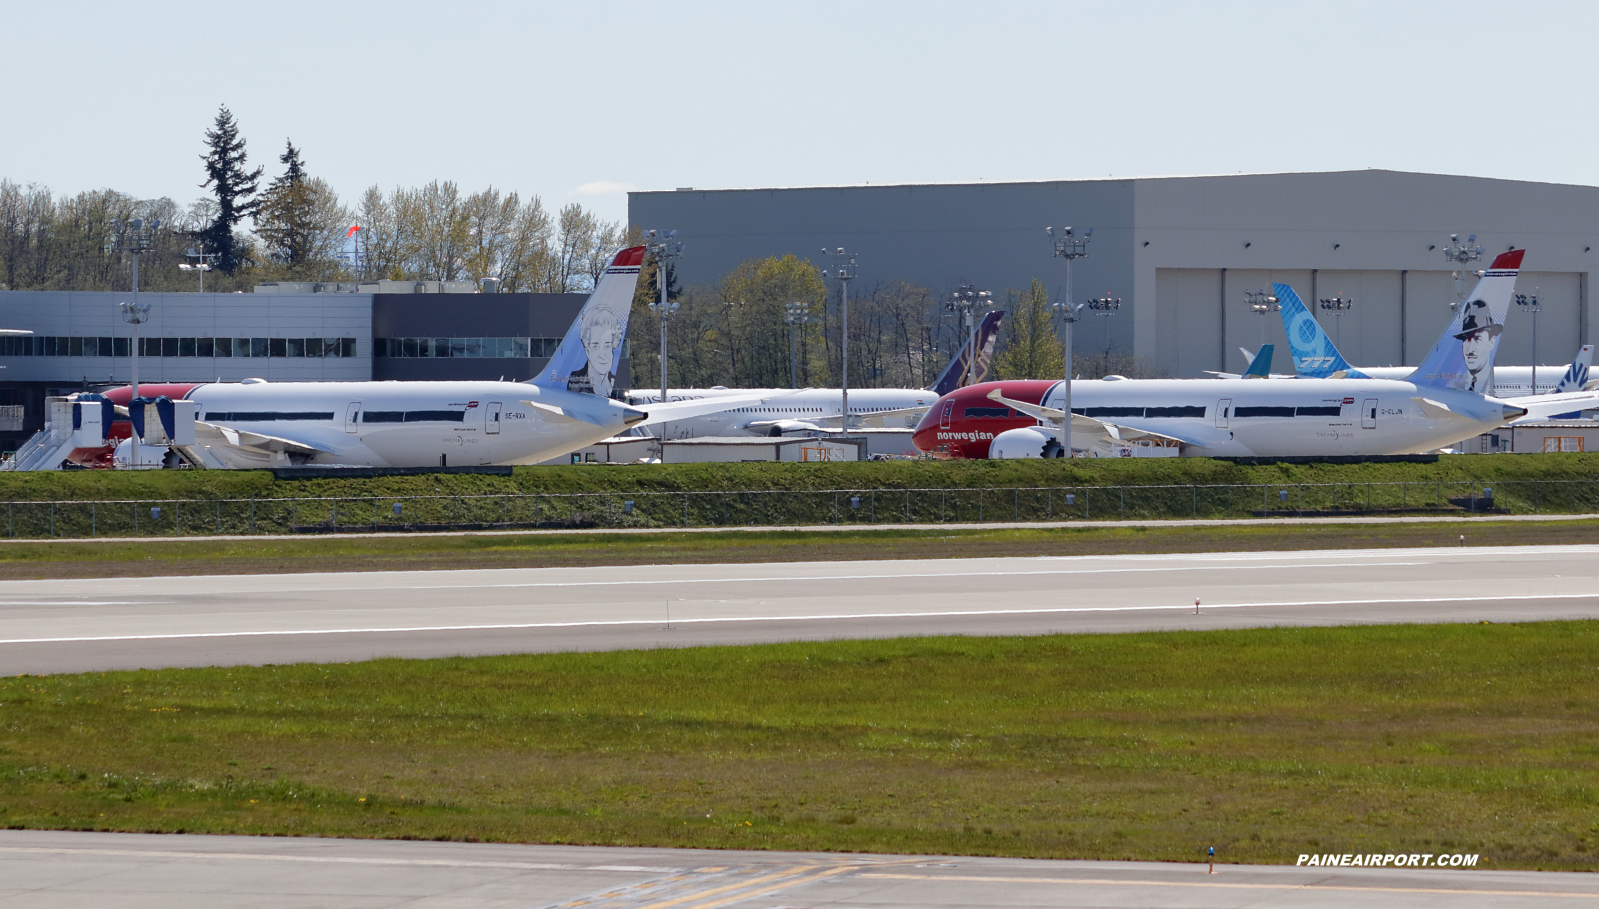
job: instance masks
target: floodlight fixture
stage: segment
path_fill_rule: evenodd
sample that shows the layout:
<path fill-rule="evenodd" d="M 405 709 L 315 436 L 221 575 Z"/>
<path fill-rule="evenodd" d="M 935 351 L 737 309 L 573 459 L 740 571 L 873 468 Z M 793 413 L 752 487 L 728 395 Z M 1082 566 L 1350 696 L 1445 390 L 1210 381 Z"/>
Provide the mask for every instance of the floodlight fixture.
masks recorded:
<path fill-rule="evenodd" d="M 840 322 L 841 328 L 841 424 L 843 431 L 847 433 L 850 427 L 850 412 L 848 402 L 849 366 L 849 339 L 848 294 L 849 282 L 857 277 L 857 255 L 840 246 L 833 253 L 823 248 L 823 255 L 834 256 L 834 267 L 821 271 L 824 278 L 832 277 L 839 282 L 841 290 Z"/>

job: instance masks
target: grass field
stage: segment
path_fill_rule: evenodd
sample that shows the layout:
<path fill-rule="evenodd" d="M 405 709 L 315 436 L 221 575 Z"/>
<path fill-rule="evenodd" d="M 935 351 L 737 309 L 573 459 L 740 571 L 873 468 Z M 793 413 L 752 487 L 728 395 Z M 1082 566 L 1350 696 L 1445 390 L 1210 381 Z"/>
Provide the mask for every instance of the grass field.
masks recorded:
<path fill-rule="evenodd" d="M 1180 552 L 1331 549 L 1458 545 L 1463 534 L 1467 545 L 1503 545 L 1599 543 L 1599 520 L 1519 522 L 1480 518 L 1469 521 L 1393 524 L 1292 524 L 1269 521 L 1210 526 L 1073 527 L 1044 529 L 769 531 L 444 535 L 357 537 L 267 537 L 244 540 L 174 540 L 158 542 L 0 542 L 0 580 L 217 574 L 730 563 Z"/>
<path fill-rule="evenodd" d="M 368 663 L 109 673 L 0 679 L 0 825 L 23 828 L 270 834 L 1195 861 L 1212 844 L 1223 861 L 1283 863 L 1304 852 L 1476 852 L 1486 868 L 1593 869 L 1599 840 L 1599 622 L 1399 626 L 970 639 L 950 638 Z"/>

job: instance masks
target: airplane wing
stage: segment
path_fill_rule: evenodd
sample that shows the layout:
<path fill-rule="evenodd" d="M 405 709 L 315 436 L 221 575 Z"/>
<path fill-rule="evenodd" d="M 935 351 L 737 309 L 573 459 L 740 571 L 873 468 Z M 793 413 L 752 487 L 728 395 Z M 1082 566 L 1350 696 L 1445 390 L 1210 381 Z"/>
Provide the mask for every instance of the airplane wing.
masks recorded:
<path fill-rule="evenodd" d="M 795 393 L 794 391 L 776 395 L 735 395 L 647 405 L 647 417 L 637 425 L 650 425 L 725 411 L 748 404 L 761 403 Z"/>
<path fill-rule="evenodd" d="M 934 404 L 929 404 L 889 410 L 852 414 L 852 420 L 856 421 L 879 418 L 903 416 L 919 416 L 925 414 Z M 818 417 L 818 421 L 841 424 L 843 419 L 841 415 L 834 414 Z"/>
<path fill-rule="evenodd" d="M 236 429 L 218 424 L 196 421 L 196 430 L 209 430 L 218 434 L 231 446 L 265 452 L 290 452 L 298 454 L 311 455 L 322 453 L 334 453 L 334 449 L 319 444 Z"/>
<path fill-rule="evenodd" d="M 518 402 L 532 407 L 539 411 L 547 418 L 560 422 L 577 422 L 600 426 L 608 425 L 607 423 L 597 420 L 590 415 L 556 405 L 532 400 L 522 400 Z"/>
<path fill-rule="evenodd" d="M 1147 438 L 1169 441 L 1201 447 L 1208 447 L 1203 441 L 1175 436 L 1109 422 L 1073 413 L 1072 418 L 1072 431 L 1074 435 L 1080 432 L 1087 434 L 1104 433 L 1119 441 L 1128 441 Z M 1006 397 L 996 388 L 987 395 L 989 399 L 1041 420 L 1059 424 L 1064 413 L 1059 409 L 1018 401 Z"/>

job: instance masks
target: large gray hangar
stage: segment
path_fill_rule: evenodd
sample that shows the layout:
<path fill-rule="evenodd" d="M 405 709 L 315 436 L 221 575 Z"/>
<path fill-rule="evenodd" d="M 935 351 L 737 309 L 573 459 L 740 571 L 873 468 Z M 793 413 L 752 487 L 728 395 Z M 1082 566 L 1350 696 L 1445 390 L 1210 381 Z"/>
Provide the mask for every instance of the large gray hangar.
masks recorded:
<path fill-rule="evenodd" d="M 1122 297 L 1122 308 L 1105 319 L 1086 320 L 1075 335 L 1078 353 L 1091 353 L 1108 344 L 1117 354 L 1133 354 L 1175 377 L 1200 377 L 1204 370 L 1242 369 L 1238 347 L 1257 347 L 1262 325 L 1243 295 L 1277 281 L 1291 284 L 1307 302 L 1340 295 L 1355 305 L 1340 316 L 1316 312 L 1351 362 L 1362 365 L 1415 365 L 1448 321 L 1456 285 L 1444 253 L 1452 233 L 1475 236 L 1485 255 L 1467 269 L 1484 268 L 1500 251 L 1528 249 L 1517 292 L 1539 295 L 1538 360 L 1565 363 L 1588 337 L 1596 315 L 1589 287 L 1599 250 L 1599 187 L 1373 170 L 1341 172 L 997 183 L 631 192 L 628 217 L 634 226 L 678 229 L 687 244 L 678 266 L 682 283 L 712 282 L 746 258 L 791 253 L 815 260 L 822 249 L 842 246 L 859 255 L 860 286 L 876 280 L 902 279 L 943 294 L 968 281 L 995 292 L 1024 288 L 1036 277 L 1056 292 L 1064 282 L 1065 264 L 1052 257 L 1045 226 L 1095 227 L 1088 257 L 1075 265 L 1075 297 Z M 1533 318 L 1512 312 L 1497 361 L 1506 365 L 1532 363 Z M 1281 324 L 1271 317 L 1265 337 L 1286 354 Z"/>

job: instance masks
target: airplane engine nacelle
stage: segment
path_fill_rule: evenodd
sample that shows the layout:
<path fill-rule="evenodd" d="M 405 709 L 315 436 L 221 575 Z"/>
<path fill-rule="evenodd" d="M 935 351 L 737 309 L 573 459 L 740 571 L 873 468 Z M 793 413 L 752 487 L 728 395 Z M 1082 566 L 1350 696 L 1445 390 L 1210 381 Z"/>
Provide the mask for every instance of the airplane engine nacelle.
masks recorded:
<path fill-rule="evenodd" d="M 1048 432 L 1040 427 L 1025 427 L 1005 431 L 995 436 L 990 444 L 989 459 L 1039 459 L 1064 457 L 1057 433 Z"/>

